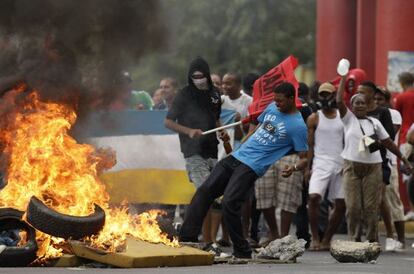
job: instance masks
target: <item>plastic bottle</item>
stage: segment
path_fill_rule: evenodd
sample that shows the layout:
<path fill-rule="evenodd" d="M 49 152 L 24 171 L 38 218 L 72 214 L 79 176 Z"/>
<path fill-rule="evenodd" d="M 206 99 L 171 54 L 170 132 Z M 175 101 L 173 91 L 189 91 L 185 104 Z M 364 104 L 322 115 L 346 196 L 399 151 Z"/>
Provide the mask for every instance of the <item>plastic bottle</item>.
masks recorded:
<path fill-rule="evenodd" d="M 349 60 L 343 58 L 343 59 L 340 60 L 337 67 L 337 73 L 341 76 L 346 76 L 349 70 L 350 64 Z"/>

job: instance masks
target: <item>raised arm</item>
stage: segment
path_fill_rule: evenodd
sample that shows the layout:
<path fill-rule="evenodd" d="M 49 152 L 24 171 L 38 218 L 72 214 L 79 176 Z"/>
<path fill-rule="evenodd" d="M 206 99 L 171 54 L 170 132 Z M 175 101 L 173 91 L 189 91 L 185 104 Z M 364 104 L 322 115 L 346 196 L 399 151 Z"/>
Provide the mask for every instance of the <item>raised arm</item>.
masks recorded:
<path fill-rule="evenodd" d="M 336 100 L 338 108 L 340 115 L 341 118 L 345 116 L 347 111 L 347 107 L 344 101 L 344 94 L 345 86 L 346 76 L 341 76 L 341 77 L 338 89 L 336 96 Z"/>

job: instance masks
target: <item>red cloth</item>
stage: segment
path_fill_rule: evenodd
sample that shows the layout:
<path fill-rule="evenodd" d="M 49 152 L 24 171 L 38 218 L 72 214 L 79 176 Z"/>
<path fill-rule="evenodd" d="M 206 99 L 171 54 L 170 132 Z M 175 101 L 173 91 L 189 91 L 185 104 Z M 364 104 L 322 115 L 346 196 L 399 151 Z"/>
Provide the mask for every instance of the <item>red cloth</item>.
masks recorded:
<path fill-rule="evenodd" d="M 256 80 L 253 86 L 253 101 L 249 108 L 249 113 L 253 116 L 257 117 L 273 100 L 274 96 L 273 92 L 273 88 L 280 83 L 286 81 L 291 83 L 295 87 L 296 93 L 296 101 L 298 106 L 302 106 L 300 102 L 297 95 L 299 84 L 294 75 L 294 70 L 298 64 L 298 60 L 293 56 L 289 56 L 277 66 L 273 68 Z"/>
<path fill-rule="evenodd" d="M 344 100 L 345 102 L 348 106 L 349 107 L 350 100 L 352 96 L 356 93 L 357 88 L 361 83 L 367 79 L 365 71 L 361 69 L 357 68 L 350 70 L 347 76 L 345 84 Z M 338 88 L 340 80 L 339 76 L 337 77 L 331 81 L 333 85 L 337 88 Z M 349 86 L 350 81 L 354 81 L 354 84 L 351 90 L 350 85 Z"/>
<path fill-rule="evenodd" d="M 401 113 L 402 117 L 402 123 L 401 127 L 399 140 L 401 144 L 406 142 L 406 137 L 408 130 L 410 127 L 414 122 L 414 88 L 412 88 L 398 95 L 395 100 L 395 109 L 399 111 Z"/>

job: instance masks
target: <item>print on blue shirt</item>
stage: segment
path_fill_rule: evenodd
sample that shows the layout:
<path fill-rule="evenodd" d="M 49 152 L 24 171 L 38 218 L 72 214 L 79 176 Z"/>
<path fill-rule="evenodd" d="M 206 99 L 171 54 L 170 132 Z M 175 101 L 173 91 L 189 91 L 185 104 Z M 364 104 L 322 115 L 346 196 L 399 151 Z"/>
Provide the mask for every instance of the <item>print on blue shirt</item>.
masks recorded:
<path fill-rule="evenodd" d="M 263 176 L 267 169 L 275 162 L 289 153 L 295 152 L 307 151 L 307 129 L 300 112 L 292 114 L 286 114 L 279 111 L 274 103 L 271 103 L 258 118 L 261 125 L 251 137 L 236 151 L 232 155 L 240 161 L 253 169 L 258 176 Z"/>
<path fill-rule="evenodd" d="M 286 134 L 287 134 L 286 128 L 283 122 L 274 125 L 270 122 L 275 120 L 277 116 L 269 114 L 265 114 L 269 117 L 265 117 L 264 120 L 263 127 L 259 128 L 257 134 L 253 135 L 260 144 L 266 145 L 270 143 L 275 143 L 277 139 L 281 140 L 286 138 Z"/>

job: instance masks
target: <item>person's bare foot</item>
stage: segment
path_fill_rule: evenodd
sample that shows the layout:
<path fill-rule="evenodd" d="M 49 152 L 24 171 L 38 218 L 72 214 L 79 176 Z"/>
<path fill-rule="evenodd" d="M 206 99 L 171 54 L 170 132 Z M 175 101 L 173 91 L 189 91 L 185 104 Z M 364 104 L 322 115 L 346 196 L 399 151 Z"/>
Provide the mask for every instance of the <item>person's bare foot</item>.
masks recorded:
<path fill-rule="evenodd" d="M 320 249 L 320 242 L 318 241 L 314 241 L 312 240 L 308 250 L 311 251 L 319 251 Z"/>
<path fill-rule="evenodd" d="M 329 243 L 322 241 L 319 247 L 319 250 L 322 251 L 329 251 L 330 249 L 330 243 Z"/>

